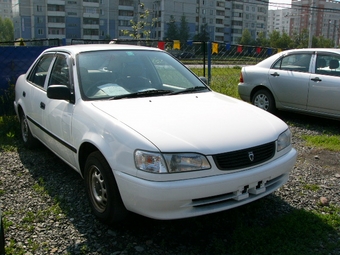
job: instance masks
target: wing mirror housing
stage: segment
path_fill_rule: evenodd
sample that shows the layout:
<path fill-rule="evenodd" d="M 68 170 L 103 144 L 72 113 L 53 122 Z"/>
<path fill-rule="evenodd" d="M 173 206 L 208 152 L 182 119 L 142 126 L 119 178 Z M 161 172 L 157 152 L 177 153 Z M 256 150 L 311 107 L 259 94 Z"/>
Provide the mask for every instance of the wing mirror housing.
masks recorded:
<path fill-rule="evenodd" d="M 47 89 L 47 97 L 51 99 L 62 100 L 66 100 L 72 102 L 70 103 L 74 103 L 74 96 L 69 87 L 64 85 L 50 85 Z"/>

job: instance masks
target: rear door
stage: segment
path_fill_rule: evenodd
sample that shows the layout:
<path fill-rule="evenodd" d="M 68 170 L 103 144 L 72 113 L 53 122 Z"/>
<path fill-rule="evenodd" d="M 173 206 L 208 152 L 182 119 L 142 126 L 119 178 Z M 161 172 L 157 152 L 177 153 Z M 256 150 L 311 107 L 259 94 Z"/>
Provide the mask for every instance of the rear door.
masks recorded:
<path fill-rule="evenodd" d="M 46 88 L 48 73 L 49 70 L 54 57 L 54 53 L 49 53 L 44 55 L 38 60 L 33 68 L 30 72 L 27 78 L 27 81 L 30 85 L 28 91 L 24 91 L 25 107 L 25 113 L 29 121 L 30 129 L 33 135 L 40 139 L 41 141 L 45 143 L 45 139 L 46 137 L 44 131 L 43 117 L 44 111 L 43 106 L 41 103 L 46 96 Z"/>
<path fill-rule="evenodd" d="M 307 108 L 308 90 L 310 78 L 310 71 L 312 52 L 305 52 L 301 53 L 295 53 L 286 55 L 281 58 L 273 65 L 269 71 L 269 81 L 277 103 L 286 108 L 291 108 L 304 110 Z"/>
<path fill-rule="evenodd" d="M 317 53 L 316 61 L 315 70 L 311 77 L 307 109 L 310 111 L 340 116 L 340 55 L 336 54 L 321 53 Z"/>

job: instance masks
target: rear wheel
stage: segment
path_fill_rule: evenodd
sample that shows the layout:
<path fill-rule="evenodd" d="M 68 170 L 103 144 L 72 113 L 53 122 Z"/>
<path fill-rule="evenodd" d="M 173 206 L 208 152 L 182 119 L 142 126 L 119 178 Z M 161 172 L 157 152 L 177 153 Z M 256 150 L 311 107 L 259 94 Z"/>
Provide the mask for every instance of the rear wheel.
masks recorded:
<path fill-rule="evenodd" d="M 127 212 L 121 198 L 115 178 L 109 165 L 103 156 L 99 151 L 97 151 L 90 154 L 86 162 L 84 176 L 86 192 L 90 202 L 90 205 L 95 216 L 99 218 L 102 221 L 109 224 L 121 221 L 126 218 Z"/>
<path fill-rule="evenodd" d="M 1 220 L 0 227 L 0 255 L 4 255 L 5 253 L 5 242 L 4 231 L 2 217 L 0 220 Z"/>
<path fill-rule="evenodd" d="M 252 104 L 262 109 L 271 113 L 274 113 L 276 109 L 275 105 L 275 101 L 272 95 L 268 90 L 262 89 L 255 93 L 252 99 Z"/>
<path fill-rule="evenodd" d="M 36 146 L 37 145 L 37 141 L 36 138 L 34 138 L 31 132 L 28 124 L 28 120 L 24 112 L 21 112 L 20 117 L 20 122 L 22 139 L 25 147 L 30 148 L 30 149 Z"/>

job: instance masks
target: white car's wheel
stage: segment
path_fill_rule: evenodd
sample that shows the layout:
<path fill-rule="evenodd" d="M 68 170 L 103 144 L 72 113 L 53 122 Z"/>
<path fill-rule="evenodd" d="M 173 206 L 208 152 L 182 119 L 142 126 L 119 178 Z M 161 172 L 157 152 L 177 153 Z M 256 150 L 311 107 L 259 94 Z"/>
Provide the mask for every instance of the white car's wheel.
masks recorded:
<path fill-rule="evenodd" d="M 5 241 L 4 230 L 2 218 L 0 218 L 1 221 L 0 226 L 0 255 L 4 255 L 5 253 Z"/>
<path fill-rule="evenodd" d="M 26 116 L 23 112 L 21 112 L 20 117 L 20 124 L 22 139 L 25 147 L 30 148 L 30 149 L 36 146 L 37 144 L 37 140 L 33 137 L 28 124 L 28 120 Z"/>
<path fill-rule="evenodd" d="M 262 89 L 255 93 L 252 99 L 252 104 L 264 110 L 269 112 L 274 113 L 276 109 L 275 105 L 275 101 L 272 95 L 269 91 Z"/>
<path fill-rule="evenodd" d="M 84 175 L 86 192 L 88 196 L 93 213 L 102 221 L 110 224 L 116 222 L 122 221 L 126 216 L 127 212 L 122 201 L 116 182 L 111 169 L 107 162 L 100 152 L 97 151 L 90 154 L 86 162 Z"/>

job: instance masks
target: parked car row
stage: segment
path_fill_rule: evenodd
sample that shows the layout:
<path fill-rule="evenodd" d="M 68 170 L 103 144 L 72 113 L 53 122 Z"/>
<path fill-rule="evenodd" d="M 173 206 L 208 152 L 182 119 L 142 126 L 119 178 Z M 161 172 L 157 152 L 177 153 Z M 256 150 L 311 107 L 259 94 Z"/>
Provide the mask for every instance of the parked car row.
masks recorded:
<path fill-rule="evenodd" d="M 285 183 L 296 160 L 296 152 L 291 143 L 291 132 L 285 123 L 273 115 L 242 101 L 214 92 L 200 79 L 169 53 L 153 48 L 114 44 L 102 45 L 78 45 L 49 48 L 40 55 L 25 74 L 18 78 L 15 88 L 15 109 L 20 121 L 23 143 L 29 148 L 34 148 L 39 140 L 82 176 L 93 213 L 102 221 L 111 223 L 124 219 L 129 211 L 157 219 L 173 219 L 197 216 L 229 209 L 257 200 L 273 192 Z"/>
<path fill-rule="evenodd" d="M 255 105 L 269 112 L 274 113 L 276 109 L 297 112 L 329 118 L 340 119 L 340 70 L 339 66 L 340 60 L 340 49 L 295 49 L 282 52 L 274 55 L 253 66 L 247 66 L 242 68 L 238 88 L 239 94 L 242 99 Z"/>

